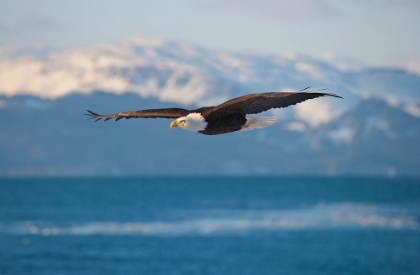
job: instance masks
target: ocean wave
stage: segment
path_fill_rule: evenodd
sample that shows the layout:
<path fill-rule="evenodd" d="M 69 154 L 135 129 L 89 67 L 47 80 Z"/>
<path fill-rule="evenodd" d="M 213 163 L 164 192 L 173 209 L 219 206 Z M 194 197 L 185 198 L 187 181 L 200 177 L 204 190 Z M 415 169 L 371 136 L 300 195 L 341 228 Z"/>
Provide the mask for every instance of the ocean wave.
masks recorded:
<path fill-rule="evenodd" d="M 395 230 L 404 229 L 419 230 L 418 213 L 414 213 L 412 209 L 396 207 L 347 203 L 349 204 L 332 204 L 328 205 L 320 204 L 314 207 L 289 210 L 229 210 L 225 209 L 186 211 L 180 214 L 185 217 L 180 220 L 165 220 L 149 222 L 117 222 L 113 221 L 105 222 L 63 223 L 28 221 L 24 222 L 0 223 L 0 234 L 28 234 L 49 236 L 60 235 L 128 235 L 163 236 L 237 234 L 253 231 L 272 230 L 270 231 L 301 230 L 310 229 L 317 230 L 343 228 L 379 228 Z"/>

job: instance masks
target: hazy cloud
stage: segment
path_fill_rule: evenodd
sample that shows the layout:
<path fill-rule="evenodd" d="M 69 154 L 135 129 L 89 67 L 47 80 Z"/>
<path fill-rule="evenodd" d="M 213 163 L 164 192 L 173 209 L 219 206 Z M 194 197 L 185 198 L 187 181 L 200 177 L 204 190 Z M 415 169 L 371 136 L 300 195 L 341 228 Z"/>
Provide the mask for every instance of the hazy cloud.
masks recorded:
<path fill-rule="evenodd" d="M 326 0 L 261 0 L 257 1 L 253 0 L 197 0 L 195 3 L 199 8 L 211 10 L 220 10 L 229 11 L 262 17 L 279 20 L 299 20 L 310 19 L 333 16 L 337 14 L 338 10 Z"/>
<path fill-rule="evenodd" d="M 31 32 L 44 31 L 53 31 L 61 29 L 61 25 L 55 20 L 51 17 L 46 15 L 32 14 L 23 16 L 13 21 L 4 22 L 0 21 L 0 33 L 7 34 L 19 34 Z"/>
<path fill-rule="evenodd" d="M 261 0 L 257 1 L 253 0 L 197 0 L 194 2 L 197 8 L 209 10 L 227 11 L 277 20 L 306 20 L 311 19 L 336 17 L 346 15 L 346 11 L 339 1 L 325 0 Z M 353 0 L 358 5 L 377 9 L 386 8 L 420 9 L 420 0 Z"/>
<path fill-rule="evenodd" d="M 361 3 L 366 3 L 371 2 L 378 5 L 383 6 L 383 5 L 390 6 L 394 8 L 399 8 L 397 7 L 403 8 L 416 9 L 420 9 L 420 1 L 416 0 L 364 0 L 360 0 Z"/>

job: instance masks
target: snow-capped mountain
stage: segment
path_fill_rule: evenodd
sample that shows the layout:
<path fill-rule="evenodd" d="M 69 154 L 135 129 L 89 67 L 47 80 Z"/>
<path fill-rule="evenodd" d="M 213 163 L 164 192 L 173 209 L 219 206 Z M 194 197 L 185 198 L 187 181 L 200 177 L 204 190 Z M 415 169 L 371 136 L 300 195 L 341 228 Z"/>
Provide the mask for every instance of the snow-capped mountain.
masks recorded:
<path fill-rule="evenodd" d="M 132 92 L 144 98 L 154 97 L 163 102 L 171 102 L 194 105 L 209 105 L 216 104 L 235 96 L 253 92 L 297 90 L 310 86 L 317 88 L 325 88 L 344 97 L 346 100 L 339 102 L 324 100 L 298 106 L 296 116 L 315 126 L 337 116 L 354 107 L 363 99 L 372 97 L 383 99 L 390 105 L 401 109 L 420 118 L 420 77 L 400 70 L 374 69 L 329 55 L 314 57 L 292 54 L 267 55 L 218 51 L 197 46 L 163 39 L 138 37 L 118 44 L 102 45 L 81 49 L 48 52 L 41 50 L 32 49 L 28 55 L 16 50 L 0 50 L 0 94 L 8 96 L 21 95 L 29 95 L 49 99 L 55 99 L 73 92 L 88 93 L 95 91 L 102 91 L 119 94 Z"/>
<path fill-rule="evenodd" d="M 80 141 L 80 131 L 87 135 L 98 129 L 96 124 L 87 126 L 79 116 L 86 108 L 105 113 L 123 110 L 178 105 L 190 107 L 218 104 L 230 98 L 248 93 L 272 91 L 296 91 L 311 85 L 315 89 L 328 88 L 328 92 L 336 93 L 345 99 L 328 98 L 316 99 L 285 109 L 270 111 L 281 118 L 278 124 L 266 130 L 224 137 L 225 150 L 234 152 L 233 157 L 222 165 L 216 160 L 208 159 L 205 166 L 214 168 L 206 170 L 196 162 L 185 164 L 195 167 L 195 172 L 212 173 L 216 171 L 258 173 L 340 173 L 369 172 L 369 162 L 373 173 L 395 171 L 413 174 L 417 169 L 402 168 L 420 166 L 420 158 L 411 155 L 420 153 L 420 76 L 396 68 L 372 68 L 366 65 L 329 54 L 317 57 L 288 53 L 272 55 L 252 53 L 239 53 L 208 49 L 197 45 L 159 38 L 137 37 L 120 43 L 94 46 L 88 48 L 58 51 L 37 47 L 26 49 L 7 47 L 0 48 L 0 122 L 1 126 L 0 145 L 4 150 L 0 154 L 0 175 L 25 170 L 24 174 L 34 173 L 34 162 L 40 156 L 50 157 L 56 153 L 49 151 L 55 146 L 43 146 L 43 139 L 33 132 L 46 131 L 59 152 L 70 143 L 65 136 L 59 136 L 67 131 L 50 132 L 50 127 L 67 127 L 76 147 L 85 143 Z M 132 143 L 153 139 L 156 133 L 151 131 L 141 137 L 135 131 L 147 131 L 142 126 L 140 130 L 129 128 L 130 124 L 123 122 L 116 125 L 100 125 L 100 129 L 113 138 L 115 129 L 140 137 Z M 53 166 L 58 162 L 49 162 L 43 157 L 39 158 L 47 165 L 38 171 L 60 171 L 64 166 L 82 174 L 84 170 L 77 166 L 76 149 L 66 154 L 67 164 L 60 168 Z M 239 137 L 263 146 L 253 152 L 254 157 L 235 155 L 242 150 L 234 140 Z M 111 166 L 120 167 L 113 162 L 105 162 L 96 168 L 90 167 L 90 171 L 107 172 Z M 97 148 L 92 144 L 85 150 L 96 163 L 96 157 L 104 153 L 88 148 Z M 188 149 L 188 142 L 195 143 L 197 138 L 175 133 L 181 136 Z M 163 152 L 154 153 L 156 163 L 168 158 Z M 146 173 L 154 169 L 137 170 L 133 168 L 126 173 Z M 272 165 L 280 160 L 289 162 L 278 169 Z M 127 147 L 127 154 L 122 153 L 125 159 L 136 159 Z M 259 156 L 261 165 L 257 167 L 252 166 L 255 156 Z M 296 161 L 307 164 L 306 168 L 296 170 Z M 187 149 L 176 153 L 198 157 Z M 218 150 L 220 144 L 213 144 L 214 140 L 205 146 Z M 27 156 L 25 169 L 18 155 Z M 188 173 L 188 169 L 175 170 L 171 172 Z M 156 139 L 170 139 L 166 133 Z M 362 163 L 368 163 L 359 169 L 353 168 Z M 116 154 L 120 145 L 109 143 L 114 146 Z M 278 149 L 282 156 L 272 152 Z M 138 127 L 139 122 L 129 121 Z M 150 122 L 140 122 L 150 127 Z M 125 162 L 125 170 L 131 165 Z M 408 161 L 404 154 L 411 156 Z M 11 148 L 21 152 L 17 154 Z M 22 140 L 25 135 L 29 140 Z"/>

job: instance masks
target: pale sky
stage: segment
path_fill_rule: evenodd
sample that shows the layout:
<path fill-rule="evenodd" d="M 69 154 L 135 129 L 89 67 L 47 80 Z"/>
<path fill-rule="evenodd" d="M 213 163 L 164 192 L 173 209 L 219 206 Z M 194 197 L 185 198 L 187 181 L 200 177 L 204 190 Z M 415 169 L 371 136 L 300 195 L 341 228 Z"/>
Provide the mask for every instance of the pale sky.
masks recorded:
<path fill-rule="evenodd" d="M 410 63 L 420 67 L 420 0 L 414 0 L 174 0 L 73 0 L 69 1 L 49 0 L 0 0 L 0 47 L 12 44 L 20 46 L 39 44 L 58 49 L 68 49 L 104 43 L 111 43 L 139 35 L 155 36 L 195 43 L 209 48 L 238 51 L 250 51 L 260 53 L 279 53 L 290 52 L 319 55 L 329 52 L 345 57 L 349 57 L 370 65 L 401 65 Z"/>

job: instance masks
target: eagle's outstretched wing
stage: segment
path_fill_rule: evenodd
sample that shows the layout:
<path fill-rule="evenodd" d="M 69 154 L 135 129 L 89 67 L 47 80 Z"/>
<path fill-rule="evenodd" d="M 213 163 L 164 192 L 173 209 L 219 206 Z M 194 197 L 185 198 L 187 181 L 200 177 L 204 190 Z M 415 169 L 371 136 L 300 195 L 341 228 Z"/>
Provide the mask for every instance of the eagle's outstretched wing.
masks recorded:
<path fill-rule="evenodd" d="M 234 113 L 249 114 L 255 114 L 263 112 L 273 108 L 282 108 L 297 104 L 309 99 L 325 96 L 331 96 L 341 98 L 343 98 L 335 94 L 320 92 L 324 90 L 313 92 L 303 92 L 309 88 L 309 87 L 297 92 L 274 92 L 254 94 L 250 94 L 232 99 L 221 104 L 211 109 L 207 110 L 207 116 L 222 116 Z"/>
<path fill-rule="evenodd" d="M 132 118 L 177 118 L 182 116 L 186 116 L 189 112 L 188 110 L 180 108 L 165 108 L 163 109 L 150 109 L 146 110 L 130 111 L 122 112 L 106 115 L 101 115 L 93 112 L 89 110 L 87 110 L 88 113 L 84 115 L 90 116 L 90 118 L 94 119 L 96 118 L 95 122 L 96 122 L 102 119 L 105 121 L 115 118 L 115 122 L 123 118 L 129 119 Z"/>

